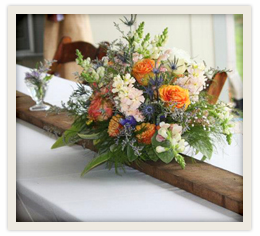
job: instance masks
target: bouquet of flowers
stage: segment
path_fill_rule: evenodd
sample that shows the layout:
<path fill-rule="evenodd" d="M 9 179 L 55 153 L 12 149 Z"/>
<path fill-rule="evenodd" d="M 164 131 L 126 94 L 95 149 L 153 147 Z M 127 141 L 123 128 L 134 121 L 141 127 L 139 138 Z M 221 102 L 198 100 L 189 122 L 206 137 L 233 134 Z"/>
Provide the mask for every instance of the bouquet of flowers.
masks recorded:
<path fill-rule="evenodd" d="M 63 104 L 63 108 L 76 118 L 70 130 L 64 132 L 63 136 L 58 139 L 52 148 L 55 148 L 75 143 L 84 139 L 92 139 L 99 154 L 86 166 L 81 175 L 83 175 L 93 168 L 102 163 L 107 162 L 110 169 L 113 165 L 116 171 L 125 164 L 142 161 L 156 161 L 160 160 L 165 163 L 169 163 L 174 160 L 179 164 L 181 168 L 185 168 L 185 161 L 181 153 L 187 148 L 203 154 L 203 160 L 211 157 L 216 139 L 224 137 L 230 145 L 232 134 L 231 109 L 226 103 L 209 104 L 206 91 L 207 83 L 218 71 L 212 68 L 207 69 L 205 62 L 197 62 L 181 49 L 165 49 L 165 45 L 168 38 L 168 31 L 167 27 L 161 34 L 155 36 L 152 41 L 149 33 L 144 36 L 144 22 L 139 25 L 135 31 L 130 30 L 135 20 L 135 15 L 129 21 L 126 17 L 122 22 L 131 27 L 129 32 L 125 34 L 115 22 L 115 26 L 122 34 L 122 38 L 111 43 L 107 48 L 107 56 L 99 60 L 84 59 L 81 53 L 77 50 L 77 57 L 76 61 L 83 69 L 82 73 L 76 75 L 81 82 L 71 96 L 68 104 Z"/>

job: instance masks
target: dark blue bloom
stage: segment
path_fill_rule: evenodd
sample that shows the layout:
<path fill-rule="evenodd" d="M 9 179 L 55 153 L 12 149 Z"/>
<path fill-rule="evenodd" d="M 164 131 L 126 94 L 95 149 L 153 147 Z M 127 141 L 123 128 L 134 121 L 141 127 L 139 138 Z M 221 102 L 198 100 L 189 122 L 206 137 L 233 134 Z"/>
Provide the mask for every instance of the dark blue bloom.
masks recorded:
<path fill-rule="evenodd" d="M 121 119 L 120 119 L 119 123 L 124 126 L 127 125 L 136 126 L 137 123 L 134 117 L 133 116 L 129 116 L 124 119 L 123 118 Z"/>
<path fill-rule="evenodd" d="M 153 71 L 154 74 L 159 74 L 160 73 L 160 69 L 158 68 L 154 68 Z"/>
<path fill-rule="evenodd" d="M 118 59 L 123 63 L 127 63 L 129 60 L 129 55 L 125 52 L 123 52 L 123 54 L 118 53 L 117 56 Z"/>
<path fill-rule="evenodd" d="M 183 65 L 179 65 L 178 67 L 178 60 L 175 56 L 173 61 L 168 60 L 169 66 L 173 71 L 176 70 L 181 66 Z"/>
<path fill-rule="evenodd" d="M 152 87 L 148 86 L 149 87 L 143 87 L 144 91 L 144 93 L 148 95 L 150 99 L 152 99 L 154 95 L 154 89 L 153 91 Z"/>
<path fill-rule="evenodd" d="M 152 119 L 151 118 L 153 115 L 155 111 L 155 109 L 153 105 L 149 104 L 148 105 L 144 105 L 142 109 L 142 111 L 143 115 L 147 117 L 148 119 Z"/>
<path fill-rule="evenodd" d="M 177 70 L 177 65 L 173 63 L 172 64 L 171 62 L 170 67 L 172 70 Z"/>
<path fill-rule="evenodd" d="M 159 86 L 160 88 L 160 86 L 163 82 L 163 77 L 161 76 L 157 76 L 153 79 L 152 77 L 149 81 L 150 85 L 155 86 L 158 88 Z"/>
<path fill-rule="evenodd" d="M 93 68 L 96 70 L 100 67 L 104 65 L 104 62 L 100 60 L 97 60 L 96 63 L 93 63 Z"/>

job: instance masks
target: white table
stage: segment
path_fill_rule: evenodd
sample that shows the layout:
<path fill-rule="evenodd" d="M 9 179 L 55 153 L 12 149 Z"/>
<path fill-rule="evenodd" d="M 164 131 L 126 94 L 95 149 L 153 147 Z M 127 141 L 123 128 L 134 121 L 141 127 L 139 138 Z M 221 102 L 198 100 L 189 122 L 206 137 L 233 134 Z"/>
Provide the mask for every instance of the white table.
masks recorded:
<path fill-rule="evenodd" d="M 101 222 L 108 221 L 116 221 L 120 222 L 127 221 L 188 222 L 223 222 L 242 221 L 243 217 L 233 212 L 218 206 L 189 193 L 126 166 L 126 172 L 120 176 L 115 174 L 113 169 L 109 171 L 104 164 L 100 166 L 81 178 L 80 174 L 86 164 L 96 154 L 89 150 L 84 150 L 79 146 L 67 147 L 51 150 L 50 148 L 55 141 L 55 137 L 45 131 L 23 121 L 17 118 L 17 219 L 23 221 L 47 221 L 51 222 L 64 221 L 97 221 Z M 241 150 L 242 140 L 241 135 L 237 135 L 233 145 L 224 149 L 226 154 L 221 153 L 213 156 L 211 163 L 223 167 L 238 174 L 242 174 L 242 154 Z M 46 101 L 59 106 L 61 100 L 66 101 L 75 86 L 73 82 L 54 77 L 50 84 Z M 28 69 L 17 65 L 17 90 L 28 94 L 23 82 L 24 74 Z"/>

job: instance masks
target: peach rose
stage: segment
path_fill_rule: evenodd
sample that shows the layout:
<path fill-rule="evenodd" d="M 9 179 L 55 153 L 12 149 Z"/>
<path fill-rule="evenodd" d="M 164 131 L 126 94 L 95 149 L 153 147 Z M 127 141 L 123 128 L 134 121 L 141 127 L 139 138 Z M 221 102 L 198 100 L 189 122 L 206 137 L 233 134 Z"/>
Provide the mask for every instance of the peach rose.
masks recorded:
<path fill-rule="evenodd" d="M 122 117 L 122 116 L 118 114 L 114 116 L 113 116 L 110 121 L 109 124 L 108 129 L 108 133 L 110 137 L 116 137 L 120 132 L 120 131 L 123 127 L 124 126 L 119 123 L 119 122 Z"/>
<path fill-rule="evenodd" d="M 97 121 L 104 121 L 108 119 L 112 116 L 113 111 L 112 110 L 113 105 L 112 104 L 110 101 L 99 96 L 95 97 L 94 97 L 90 104 L 89 108 L 88 109 L 88 117 L 90 120 Z"/>
<path fill-rule="evenodd" d="M 154 75 L 152 71 L 155 66 L 155 64 L 154 60 L 148 59 L 143 59 L 135 63 L 132 70 L 132 74 L 138 82 L 140 84 L 144 86 L 147 86 L 151 75 L 151 77 Z"/>
<path fill-rule="evenodd" d="M 145 123 L 140 124 L 142 125 L 137 125 L 136 127 L 136 131 L 145 130 L 141 133 L 136 135 L 137 138 L 139 143 L 143 143 L 148 145 L 151 144 L 151 140 L 153 136 L 156 131 L 156 126 L 155 124 Z"/>
<path fill-rule="evenodd" d="M 169 105 L 176 103 L 178 103 L 173 107 L 182 108 L 185 104 L 185 108 L 186 110 L 190 103 L 189 94 L 189 93 L 187 89 L 184 89 L 179 86 L 175 85 L 164 85 L 159 88 L 159 95 L 162 101 Z"/>

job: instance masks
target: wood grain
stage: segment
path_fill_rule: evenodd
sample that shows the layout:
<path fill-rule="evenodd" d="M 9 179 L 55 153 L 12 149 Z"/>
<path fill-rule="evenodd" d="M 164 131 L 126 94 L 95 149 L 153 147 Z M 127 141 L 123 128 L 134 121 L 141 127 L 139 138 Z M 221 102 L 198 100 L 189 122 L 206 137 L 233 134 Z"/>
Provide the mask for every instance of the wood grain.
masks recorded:
<path fill-rule="evenodd" d="M 208 102 L 211 104 L 216 104 L 216 102 L 217 102 L 222 90 L 227 78 L 227 73 L 225 72 L 219 72 L 221 73 L 216 73 L 209 85 L 208 89 L 206 90 L 208 95 L 209 95 Z"/>
<path fill-rule="evenodd" d="M 180 188 L 198 196 L 209 201 L 239 214 L 243 215 L 243 177 L 200 161 L 192 162 L 192 157 L 184 156 L 187 164 L 185 170 L 182 170 L 178 164 L 174 161 L 169 164 L 165 164 L 162 162 L 142 162 L 139 164 L 134 163 L 130 166 L 158 179 Z M 30 97 L 17 91 L 16 96 L 16 116 L 21 119 L 41 128 L 48 127 L 52 130 L 55 130 L 56 133 L 61 134 L 71 126 L 73 120 L 64 113 L 57 115 L 50 115 L 46 116 L 46 112 L 32 112 L 28 110 L 30 106 L 34 105 L 34 103 Z M 88 148 L 95 151 L 95 149 L 91 141 L 83 144 Z"/>

